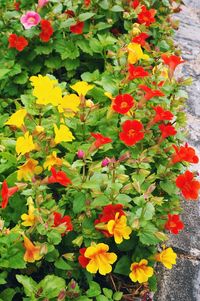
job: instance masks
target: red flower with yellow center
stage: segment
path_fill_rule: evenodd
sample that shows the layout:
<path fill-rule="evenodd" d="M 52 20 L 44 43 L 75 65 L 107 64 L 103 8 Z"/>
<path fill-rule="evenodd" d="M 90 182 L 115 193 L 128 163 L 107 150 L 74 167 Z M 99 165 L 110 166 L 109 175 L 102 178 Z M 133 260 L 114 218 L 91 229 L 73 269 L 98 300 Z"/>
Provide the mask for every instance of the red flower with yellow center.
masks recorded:
<path fill-rule="evenodd" d="M 84 22 L 78 21 L 77 22 L 77 23 L 73 25 L 70 26 L 70 31 L 73 33 L 79 35 L 77 34 L 82 34 L 83 32 L 84 26 Z"/>
<path fill-rule="evenodd" d="M 54 183 L 58 183 L 64 186 L 68 186 L 66 185 L 71 184 L 71 181 L 63 171 L 58 171 L 58 173 L 54 167 L 52 167 L 51 170 L 52 176 L 48 177 L 48 184 Z"/>
<path fill-rule="evenodd" d="M 19 188 L 16 186 L 15 186 L 8 188 L 8 186 L 6 180 L 4 180 L 2 186 L 1 194 L 2 198 L 2 201 L 1 206 L 4 210 L 6 208 L 10 197 L 15 193 L 17 192 Z"/>
<path fill-rule="evenodd" d="M 172 161 L 174 164 L 178 162 L 187 161 L 185 162 L 193 163 L 195 164 L 199 162 L 199 159 L 195 152 L 195 149 L 191 147 L 190 148 L 186 142 L 185 146 L 181 146 L 179 149 L 176 145 L 173 145 L 175 152 L 172 156 Z"/>
<path fill-rule="evenodd" d="M 192 172 L 188 171 L 185 172 L 185 173 L 178 176 L 176 180 L 176 185 L 181 191 L 183 195 L 186 200 L 196 200 L 198 199 L 198 195 L 200 188 L 200 182 L 194 179 L 194 175 Z"/>
<path fill-rule="evenodd" d="M 22 50 L 23 52 L 24 48 L 28 45 L 28 41 L 22 36 L 18 36 L 15 34 L 10 34 L 10 35 L 8 39 L 9 44 L 9 48 L 14 48 L 21 52 Z"/>
<path fill-rule="evenodd" d="M 132 39 L 132 42 L 135 43 L 142 45 L 140 46 L 145 46 L 146 42 L 146 40 L 149 36 L 148 34 L 144 33 L 140 33 L 140 34 Z"/>
<path fill-rule="evenodd" d="M 113 110 L 121 114 L 125 114 L 132 108 L 134 104 L 134 100 L 132 96 L 128 94 L 122 94 L 117 96 L 116 96 L 114 100 L 113 99 L 112 108 Z"/>
<path fill-rule="evenodd" d="M 153 107 L 153 109 L 156 113 L 155 118 L 154 116 L 153 122 L 155 123 L 166 120 L 168 121 L 172 119 L 173 119 L 174 115 L 169 111 L 165 110 L 160 106 L 155 106 L 157 107 Z"/>
<path fill-rule="evenodd" d="M 153 90 L 147 86 L 145 85 L 139 85 L 139 88 L 143 90 L 145 92 L 145 96 L 144 96 L 146 100 L 147 101 L 154 97 L 161 97 L 166 95 L 161 91 L 159 90 Z"/>
<path fill-rule="evenodd" d="M 141 10 L 141 11 L 138 15 L 138 22 L 141 24 L 145 24 L 143 25 L 149 26 L 153 23 L 155 22 L 155 18 L 154 17 L 156 13 L 156 10 L 154 9 L 147 10 L 146 6 L 142 5 Z"/>
<path fill-rule="evenodd" d="M 172 136 L 176 135 L 177 132 L 173 126 L 169 123 L 165 125 L 166 124 L 163 124 L 159 125 L 159 128 L 162 134 L 162 138 L 164 139 L 170 136 Z"/>
<path fill-rule="evenodd" d="M 95 148 L 98 148 L 105 144 L 113 142 L 111 141 L 113 140 L 108 137 L 106 137 L 99 133 L 91 133 L 92 137 L 94 137 L 96 140 L 94 143 Z"/>
<path fill-rule="evenodd" d="M 122 140 L 126 145 L 131 146 L 132 146 L 144 138 L 144 135 L 143 126 L 141 122 L 136 120 L 126 120 L 122 125 L 122 132 L 120 132 L 119 136 L 121 141 Z"/>
<path fill-rule="evenodd" d="M 145 69 L 143 67 L 139 66 L 135 66 L 131 64 L 130 63 L 128 68 L 129 74 L 128 80 L 129 78 L 129 80 L 133 80 L 137 78 L 143 78 L 150 75 L 149 74 L 146 70 L 145 72 Z"/>
<path fill-rule="evenodd" d="M 176 215 L 168 214 L 168 220 L 165 225 L 165 229 L 169 230 L 170 232 L 174 234 L 178 234 L 180 230 L 182 230 L 184 227 L 184 225 L 182 221 L 180 220 L 179 215 Z"/>
<path fill-rule="evenodd" d="M 73 226 L 71 222 L 71 217 L 67 215 L 66 216 L 62 216 L 59 212 L 54 212 L 54 227 L 57 227 L 63 224 L 65 227 L 66 228 L 64 233 L 63 234 L 66 232 L 72 231 L 73 230 Z"/>

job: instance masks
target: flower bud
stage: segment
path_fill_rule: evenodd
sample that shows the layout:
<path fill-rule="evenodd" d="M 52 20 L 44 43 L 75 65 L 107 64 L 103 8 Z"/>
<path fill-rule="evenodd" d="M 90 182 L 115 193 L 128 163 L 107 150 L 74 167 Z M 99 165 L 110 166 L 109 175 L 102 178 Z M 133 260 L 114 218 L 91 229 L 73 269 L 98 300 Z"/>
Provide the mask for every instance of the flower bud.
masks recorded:
<path fill-rule="evenodd" d="M 102 167 L 104 167 L 108 166 L 111 161 L 110 159 L 106 157 L 105 160 L 104 158 L 101 164 Z"/>
<path fill-rule="evenodd" d="M 79 150 L 78 149 L 77 156 L 79 159 L 83 159 L 85 156 L 85 154 L 83 150 Z"/>

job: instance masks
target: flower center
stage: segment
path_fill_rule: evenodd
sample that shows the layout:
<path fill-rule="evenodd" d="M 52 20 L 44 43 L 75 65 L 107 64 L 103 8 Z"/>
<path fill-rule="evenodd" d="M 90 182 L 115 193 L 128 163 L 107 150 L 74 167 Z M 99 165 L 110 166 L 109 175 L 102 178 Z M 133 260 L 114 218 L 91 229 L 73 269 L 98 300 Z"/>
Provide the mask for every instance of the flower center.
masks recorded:
<path fill-rule="evenodd" d="M 135 135 L 135 131 L 136 130 L 133 129 L 129 130 L 128 135 L 130 136 L 134 136 Z"/>
<path fill-rule="evenodd" d="M 121 108 L 127 108 L 128 104 L 127 106 L 127 102 L 122 102 L 121 104 Z"/>
<path fill-rule="evenodd" d="M 31 17 L 28 19 L 28 21 L 29 23 L 34 24 L 35 22 L 35 18 Z"/>

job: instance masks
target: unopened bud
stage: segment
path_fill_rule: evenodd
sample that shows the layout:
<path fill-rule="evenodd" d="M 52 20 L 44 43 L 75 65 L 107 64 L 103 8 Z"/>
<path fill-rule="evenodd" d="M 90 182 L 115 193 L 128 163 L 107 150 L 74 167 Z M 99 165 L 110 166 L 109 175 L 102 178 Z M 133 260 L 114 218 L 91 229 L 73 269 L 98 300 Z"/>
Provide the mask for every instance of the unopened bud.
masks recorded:
<path fill-rule="evenodd" d="M 85 154 L 83 150 L 79 150 L 78 149 L 77 156 L 79 159 L 83 159 L 85 156 Z"/>
<path fill-rule="evenodd" d="M 104 167 L 108 166 L 111 161 L 110 159 L 106 157 L 105 160 L 104 158 L 101 164 L 102 167 Z"/>

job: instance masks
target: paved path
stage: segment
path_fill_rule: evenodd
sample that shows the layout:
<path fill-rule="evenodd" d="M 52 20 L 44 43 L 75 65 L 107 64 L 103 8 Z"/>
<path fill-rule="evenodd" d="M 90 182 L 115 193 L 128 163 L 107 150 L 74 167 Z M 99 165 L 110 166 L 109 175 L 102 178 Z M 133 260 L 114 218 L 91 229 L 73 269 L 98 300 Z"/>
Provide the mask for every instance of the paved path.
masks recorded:
<path fill-rule="evenodd" d="M 179 258 L 176 265 L 172 270 L 162 269 L 158 271 L 160 281 L 157 295 L 153 298 L 157 301 L 200 301 L 200 202 L 187 201 L 183 201 L 182 206 L 184 210 L 182 217 L 185 224 L 185 229 L 177 236 L 172 236 L 170 240 L 170 244 L 179 255 Z M 182 49 L 182 56 L 187 62 L 183 67 L 181 71 L 185 77 L 189 76 L 193 77 L 193 85 L 187 88 L 187 91 L 189 95 L 187 111 L 189 135 L 188 140 L 190 145 L 196 148 L 196 150 L 200 158 L 200 0 L 183 0 L 185 4 L 182 8 L 182 12 L 174 18 L 180 19 L 180 28 L 176 35 L 176 42 Z M 200 172 L 200 163 L 198 166 L 192 167 Z"/>

